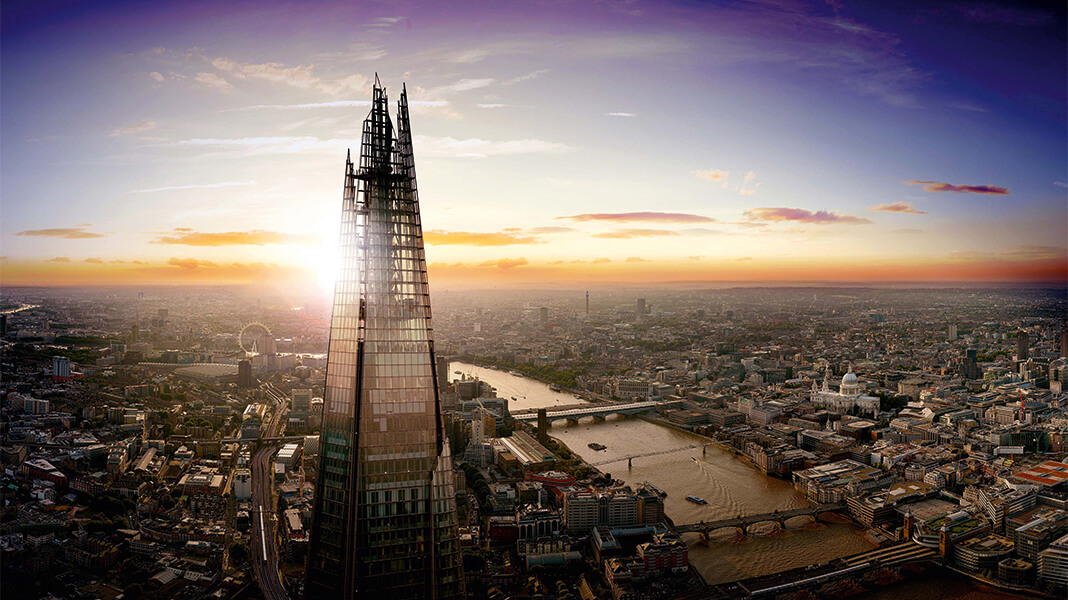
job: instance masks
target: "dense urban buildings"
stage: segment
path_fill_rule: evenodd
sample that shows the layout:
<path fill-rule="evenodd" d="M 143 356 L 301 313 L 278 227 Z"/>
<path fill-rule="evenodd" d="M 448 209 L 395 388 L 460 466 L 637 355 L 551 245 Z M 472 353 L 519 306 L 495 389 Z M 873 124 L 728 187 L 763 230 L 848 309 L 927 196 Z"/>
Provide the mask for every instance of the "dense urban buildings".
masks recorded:
<path fill-rule="evenodd" d="M 1063 594 L 1065 536 L 1068 532 L 1068 398 L 1060 386 L 1067 365 L 1059 355 L 1064 299 L 1038 290 L 762 290 L 740 288 L 642 292 L 652 310 L 638 317 L 633 293 L 602 290 L 586 315 L 584 292 L 436 294 L 433 371 L 429 369 L 429 328 L 419 346 L 428 356 L 403 367 L 427 387 L 409 387 L 433 407 L 435 378 L 442 419 L 441 457 L 455 456 L 457 555 L 465 559 L 462 581 L 467 598 L 546 593 L 558 582 L 596 597 L 663 597 L 697 593 L 730 598 L 746 589 L 785 585 L 816 573 L 836 573 L 881 551 L 946 577 L 955 570 L 1010 591 Z M 340 480 L 337 415 L 326 408 L 331 369 L 331 305 L 308 302 L 295 312 L 291 299 L 205 290 L 189 296 L 166 290 L 90 294 L 27 289 L 3 292 L 9 331 L 2 343 L 1 540 L 4 591 L 18 597 L 141 590 L 146 598 L 210 592 L 226 597 L 250 585 L 272 598 L 315 594 L 304 568 L 315 557 L 320 498 L 336 497 Z M 425 523 L 406 483 L 381 510 L 388 524 Z M 238 335 L 252 321 L 269 326 L 275 355 L 246 354 Z M 248 363 L 250 388 L 233 377 L 189 377 L 185 369 L 237 368 Z M 889 561 L 878 577 L 904 578 L 901 590 L 923 584 Z M 1029 359 L 1017 361 L 1017 331 L 1028 332 Z M 61 578 L 11 577 L 12 572 L 58 572 Z M 976 377 L 963 376 L 958 360 L 971 356 Z M 90 572 L 99 582 L 93 590 L 73 583 Z M 821 507 L 818 512 L 785 519 L 775 514 Z M 425 444 L 417 456 L 438 456 L 436 444 Z"/>
<path fill-rule="evenodd" d="M 400 94 L 395 137 L 385 90 L 376 83 L 371 112 L 365 121 L 358 164 L 347 160 L 341 223 L 341 271 L 336 281 L 327 360 L 317 484 L 308 555 L 305 593 L 312 598 L 460 598 L 463 594 L 455 499 L 456 493 L 448 440 L 443 429 L 427 279 L 406 91 Z"/>

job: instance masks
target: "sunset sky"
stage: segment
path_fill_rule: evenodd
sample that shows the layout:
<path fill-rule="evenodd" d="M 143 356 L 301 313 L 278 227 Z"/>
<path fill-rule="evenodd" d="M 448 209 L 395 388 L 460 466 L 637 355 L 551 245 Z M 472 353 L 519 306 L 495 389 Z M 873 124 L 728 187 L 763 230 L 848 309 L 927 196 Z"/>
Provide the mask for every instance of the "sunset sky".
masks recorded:
<path fill-rule="evenodd" d="M 376 70 L 394 102 L 407 82 L 431 285 L 489 287 L 679 282 L 1061 282 L 1068 280 L 1067 22 L 1063 5 L 1028 6 L 1006 2 L 735 2 L 179 2 L 4 2 L 0 43 L 0 194 L 0 281 L 4 286 L 46 284 L 269 283 L 329 288 L 339 220 L 345 152 L 357 148 Z"/>

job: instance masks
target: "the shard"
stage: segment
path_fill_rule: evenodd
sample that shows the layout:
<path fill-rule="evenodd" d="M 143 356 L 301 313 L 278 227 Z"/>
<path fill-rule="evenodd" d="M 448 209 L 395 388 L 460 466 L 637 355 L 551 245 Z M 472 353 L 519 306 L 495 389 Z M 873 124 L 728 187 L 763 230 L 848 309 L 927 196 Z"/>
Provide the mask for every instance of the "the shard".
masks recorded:
<path fill-rule="evenodd" d="M 305 598 L 384 598 L 391 600 L 464 597 L 457 524 L 454 475 L 441 415 L 431 321 L 431 311 L 406 92 L 400 93 L 395 134 L 386 95 L 376 76 L 371 111 L 364 123 L 358 165 L 347 158 L 340 234 L 340 269 L 335 288 L 326 377 L 318 474 L 305 586 Z"/>

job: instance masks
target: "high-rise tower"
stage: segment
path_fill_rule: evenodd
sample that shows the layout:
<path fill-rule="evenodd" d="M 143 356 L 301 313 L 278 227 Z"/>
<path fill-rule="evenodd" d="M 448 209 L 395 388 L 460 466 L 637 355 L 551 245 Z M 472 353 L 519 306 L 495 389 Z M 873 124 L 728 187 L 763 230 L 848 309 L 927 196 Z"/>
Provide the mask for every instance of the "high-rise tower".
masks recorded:
<path fill-rule="evenodd" d="M 452 465 L 441 416 L 431 322 L 431 313 L 406 92 L 401 91 L 394 137 L 386 93 L 376 77 L 371 111 L 364 123 L 359 165 L 347 158 L 340 234 L 340 270 L 335 286 L 322 420 L 318 477 L 305 587 L 305 598 L 386 598 L 393 600 L 424 598 L 462 598 L 463 591 Z"/>

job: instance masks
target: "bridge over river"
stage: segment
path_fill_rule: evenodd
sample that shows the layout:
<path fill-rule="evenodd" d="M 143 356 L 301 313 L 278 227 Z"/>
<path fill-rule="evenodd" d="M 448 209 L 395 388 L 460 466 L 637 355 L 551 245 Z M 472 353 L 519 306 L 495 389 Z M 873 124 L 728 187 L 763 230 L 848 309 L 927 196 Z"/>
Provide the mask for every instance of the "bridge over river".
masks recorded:
<path fill-rule="evenodd" d="M 673 530 L 680 533 L 697 532 L 705 535 L 720 528 L 740 528 L 743 534 L 747 533 L 749 526 L 763 522 L 777 522 L 781 527 L 785 527 L 785 521 L 791 518 L 801 516 L 812 516 L 817 519 L 822 513 L 837 512 L 847 509 L 846 503 L 830 503 L 783 511 L 752 515 L 713 521 L 704 521 L 690 524 L 676 525 Z"/>
<path fill-rule="evenodd" d="M 547 419 L 550 423 L 556 420 L 565 420 L 571 423 L 577 423 L 579 419 L 591 416 L 601 420 L 610 415 L 631 415 L 680 405 L 683 400 L 672 400 L 658 401 L 648 400 L 650 401 L 589 403 L 561 406 L 547 412 Z M 538 418 L 536 410 L 532 411 L 528 410 L 511 414 L 516 420 L 528 423 L 536 423 Z"/>

